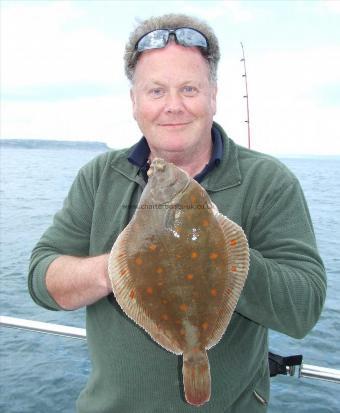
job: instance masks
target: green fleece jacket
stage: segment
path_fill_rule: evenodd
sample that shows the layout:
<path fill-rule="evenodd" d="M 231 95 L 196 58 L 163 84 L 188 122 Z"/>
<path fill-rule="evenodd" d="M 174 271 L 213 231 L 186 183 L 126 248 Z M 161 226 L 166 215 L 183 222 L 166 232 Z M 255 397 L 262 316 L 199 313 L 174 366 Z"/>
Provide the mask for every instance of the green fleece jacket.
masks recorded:
<path fill-rule="evenodd" d="M 248 413 L 265 412 L 269 394 L 268 351 L 267 332 L 272 329 L 300 339 L 309 332 L 319 318 L 325 298 L 326 280 L 324 268 L 317 250 L 312 224 L 304 196 L 296 178 L 283 164 L 272 158 L 237 145 L 228 137 L 220 126 L 216 124 L 222 134 L 224 142 L 223 160 L 201 182 L 220 212 L 244 228 L 250 247 L 250 269 L 246 283 L 231 321 L 221 341 L 208 352 L 211 367 L 212 387 L 211 401 L 198 409 L 184 402 L 181 373 L 182 363 L 181 358 L 164 350 L 122 312 L 112 295 L 102 299 L 87 308 L 87 338 L 92 367 L 91 375 L 77 402 L 77 412 L 82 413 L 152 413 L 185 412 Z M 29 276 L 29 289 L 33 298 L 39 305 L 52 310 L 61 309 L 46 290 L 45 277 L 46 271 L 51 262 L 60 255 L 91 256 L 109 252 L 116 238 L 130 220 L 145 184 L 136 167 L 126 160 L 131 149 L 110 151 L 96 158 L 81 169 L 72 186 L 61 211 L 56 214 L 52 225 L 43 235 L 32 254 Z"/>

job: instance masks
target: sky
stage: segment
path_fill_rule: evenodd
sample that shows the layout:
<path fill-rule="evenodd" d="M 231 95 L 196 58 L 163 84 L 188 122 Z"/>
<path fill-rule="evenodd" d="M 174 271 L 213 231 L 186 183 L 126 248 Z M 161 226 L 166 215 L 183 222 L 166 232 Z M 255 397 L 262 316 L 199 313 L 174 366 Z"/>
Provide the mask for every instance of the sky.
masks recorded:
<path fill-rule="evenodd" d="M 218 93 L 216 121 L 220 123 L 232 139 L 240 145 L 247 146 L 246 108 L 241 42 L 245 46 L 250 112 L 251 147 L 255 150 L 275 155 L 340 155 L 340 0 L 281 1 L 277 0 L 225 1 L 189 1 L 41 0 L 1 0 L 0 80 L 1 84 L 1 138 L 11 138 L 102 141 L 114 148 L 128 147 L 142 136 L 132 116 L 129 92 L 130 86 L 124 74 L 123 55 L 126 40 L 138 21 L 152 16 L 172 12 L 182 12 L 206 20 L 213 28 L 219 39 L 222 54 L 218 74 Z"/>

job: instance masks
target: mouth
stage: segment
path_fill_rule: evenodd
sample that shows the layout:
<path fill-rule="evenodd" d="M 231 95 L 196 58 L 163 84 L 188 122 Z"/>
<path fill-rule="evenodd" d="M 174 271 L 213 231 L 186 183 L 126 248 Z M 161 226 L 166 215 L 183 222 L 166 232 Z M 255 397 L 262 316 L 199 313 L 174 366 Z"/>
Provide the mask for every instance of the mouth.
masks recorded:
<path fill-rule="evenodd" d="M 160 124 L 161 127 L 172 128 L 179 128 L 184 127 L 190 124 L 188 123 L 190 122 L 179 122 L 175 123 L 166 123 Z"/>

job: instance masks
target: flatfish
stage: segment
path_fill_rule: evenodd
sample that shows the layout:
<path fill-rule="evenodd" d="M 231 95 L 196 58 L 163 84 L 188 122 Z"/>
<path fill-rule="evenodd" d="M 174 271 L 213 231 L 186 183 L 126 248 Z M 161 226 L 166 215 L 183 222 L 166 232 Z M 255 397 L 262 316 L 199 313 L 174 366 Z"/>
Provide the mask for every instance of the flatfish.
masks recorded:
<path fill-rule="evenodd" d="M 109 273 L 115 298 L 125 313 L 149 334 L 153 340 L 170 352 L 183 356 L 183 379 L 185 398 L 188 403 L 198 406 L 208 401 L 211 393 L 211 378 L 207 350 L 217 344 L 226 330 L 240 295 L 247 276 L 249 265 L 249 251 L 246 236 L 239 226 L 218 212 L 204 188 L 184 171 L 172 164 L 157 157 L 150 166 L 148 182 L 143 192 L 134 216 L 113 245 L 109 260 Z"/>

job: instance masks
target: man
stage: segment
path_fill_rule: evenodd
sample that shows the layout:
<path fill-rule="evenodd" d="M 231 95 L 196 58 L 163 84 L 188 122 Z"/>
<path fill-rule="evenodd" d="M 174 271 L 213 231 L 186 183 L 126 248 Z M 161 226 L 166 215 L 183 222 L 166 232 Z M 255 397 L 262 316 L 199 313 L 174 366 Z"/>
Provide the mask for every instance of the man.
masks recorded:
<path fill-rule="evenodd" d="M 126 47 L 125 60 L 126 73 L 131 82 L 131 96 L 134 116 L 144 136 L 132 149 L 109 152 L 97 158 L 81 169 L 70 190 L 62 210 L 57 213 L 53 222 L 33 251 L 29 277 L 29 287 L 33 299 L 45 308 L 71 310 L 87 305 L 87 338 L 93 369 L 87 385 L 76 404 L 79 413 L 188 412 L 194 409 L 184 401 L 181 372 L 181 359 L 160 347 L 121 311 L 112 293 L 107 270 L 108 254 L 115 240 L 131 218 L 147 180 L 148 165 L 153 158 L 161 157 L 178 165 L 201 183 L 221 212 L 244 228 L 250 247 L 250 267 L 248 278 L 229 326 L 221 341 L 209 351 L 212 382 L 211 401 L 199 408 L 201 412 L 253 413 L 266 411 L 269 393 L 268 351 L 267 334 L 269 328 L 299 338 L 307 334 L 319 318 L 325 297 L 326 284 L 324 268 L 317 250 L 310 216 L 298 181 L 282 164 L 271 157 L 237 146 L 213 120 L 216 109 L 216 74 L 219 57 L 218 41 L 209 26 L 196 19 L 181 15 L 168 15 L 149 19 L 139 25 L 132 34 Z"/>

